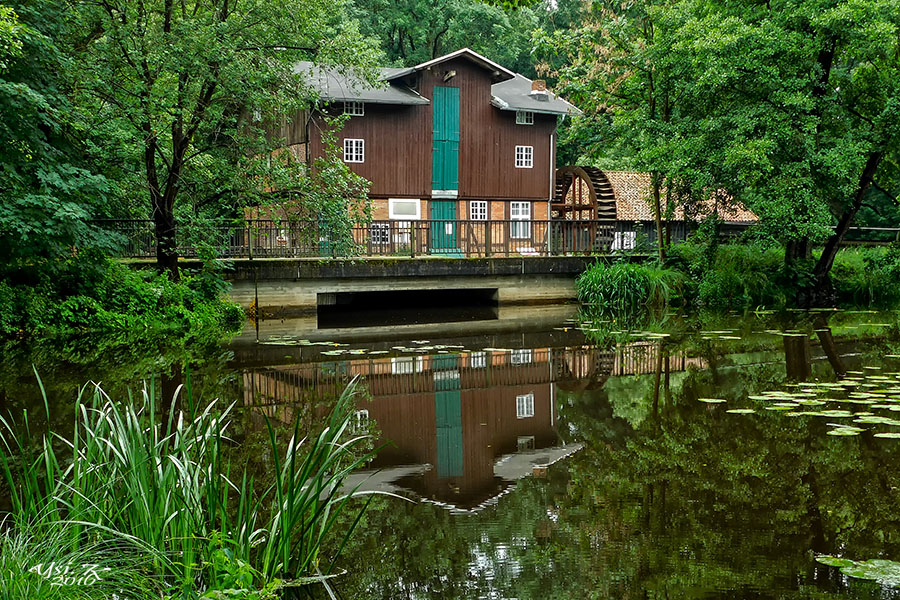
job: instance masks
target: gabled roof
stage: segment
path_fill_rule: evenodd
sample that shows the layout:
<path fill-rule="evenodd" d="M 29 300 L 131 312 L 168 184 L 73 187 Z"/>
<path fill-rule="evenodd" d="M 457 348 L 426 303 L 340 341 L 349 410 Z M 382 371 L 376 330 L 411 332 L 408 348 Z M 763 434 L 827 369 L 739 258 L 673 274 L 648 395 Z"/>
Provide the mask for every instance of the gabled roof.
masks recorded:
<path fill-rule="evenodd" d="M 328 101 L 358 101 L 376 104 L 409 105 L 428 105 L 430 101 L 402 83 L 402 78 L 437 64 L 457 58 L 465 58 L 490 71 L 497 82 L 491 85 L 491 103 L 502 111 L 530 111 L 535 113 L 559 115 L 578 115 L 582 112 L 573 105 L 548 91 L 543 99 L 539 99 L 532 93 L 532 80 L 513 72 L 467 48 L 462 49 L 409 68 L 379 67 L 381 85 L 373 85 L 357 76 L 350 70 L 337 67 L 324 67 L 305 61 L 294 64 L 294 72 L 304 76 L 307 84 L 317 92 L 320 99 Z"/>
<path fill-rule="evenodd" d="M 651 182 L 649 173 L 625 171 L 604 171 L 613 189 L 616 202 L 616 218 L 620 221 L 654 221 L 654 212 L 650 202 Z M 743 205 L 727 196 L 721 198 L 711 197 L 700 203 L 697 214 L 691 215 L 693 219 L 704 218 L 716 211 L 720 218 L 727 223 L 751 223 L 760 221 L 758 216 Z M 673 221 L 685 221 L 685 210 L 678 206 L 674 212 Z"/>
<path fill-rule="evenodd" d="M 532 80 L 517 73 L 512 79 L 492 85 L 492 104 L 501 110 L 514 111 L 522 110 L 537 113 L 579 115 L 583 113 L 577 107 L 557 96 L 548 90 L 545 101 L 538 99 L 532 92 Z"/>
<path fill-rule="evenodd" d="M 401 69 L 387 78 L 389 80 L 404 77 L 418 71 L 424 70 L 441 63 L 458 58 L 464 58 L 492 72 L 493 76 L 500 81 L 514 78 L 516 74 L 502 66 L 468 48 L 461 49 L 450 53 L 405 69 Z"/>
<path fill-rule="evenodd" d="M 349 71 L 340 71 L 336 68 L 325 68 L 306 61 L 294 64 L 294 72 L 304 76 L 308 85 L 316 91 L 321 99 L 332 101 L 358 101 L 379 104 L 408 105 L 427 105 L 430 101 L 405 86 L 386 83 L 377 87 L 372 85 Z M 382 81 L 387 80 L 387 76 L 399 70 L 395 68 L 380 68 Z"/>

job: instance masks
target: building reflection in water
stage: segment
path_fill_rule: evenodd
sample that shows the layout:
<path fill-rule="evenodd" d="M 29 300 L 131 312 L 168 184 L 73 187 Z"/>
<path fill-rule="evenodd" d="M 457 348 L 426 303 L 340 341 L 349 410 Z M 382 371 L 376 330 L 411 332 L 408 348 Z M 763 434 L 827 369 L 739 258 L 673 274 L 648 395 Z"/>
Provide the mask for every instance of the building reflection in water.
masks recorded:
<path fill-rule="evenodd" d="M 662 353 L 660 341 L 630 343 L 607 350 L 587 346 L 504 350 L 496 349 L 411 356 L 384 356 L 244 370 L 244 403 L 269 417 L 289 424 L 316 399 L 335 398 L 351 378 L 360 376 L 371 397 L 358 399 L 354 418 L 358 430 L 375 430 L 381 449 L 369 470 L 350 482 L 351 486 L 363 480 L 363 488 L 404 493 L 447 506 L 454 511 L 473 511 L 497 501 L 521 476 L 542 476 L 547 465 L 564 458 L 581 448 L 581 444 L 563 444 L 557 431 L 558 411 L 555 395 L 557 388 L 572 390 L 600 388 L 610 376 L 653 373 L 658 370 Z M 702 360 L 683 356 L 666 357 L 672 372 L 702 366 Z"/>

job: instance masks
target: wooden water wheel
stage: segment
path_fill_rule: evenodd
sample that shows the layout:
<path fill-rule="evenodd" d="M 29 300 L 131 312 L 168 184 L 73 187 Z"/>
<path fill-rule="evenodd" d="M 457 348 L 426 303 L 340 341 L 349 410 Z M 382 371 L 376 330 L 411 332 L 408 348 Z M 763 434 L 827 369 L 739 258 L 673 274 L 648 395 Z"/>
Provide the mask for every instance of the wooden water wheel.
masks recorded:
<path fill-rule="evenodd" d="M 601 220 L 616 221 L 616 205 L 613 187 L 603 171 L 595 167 L 585 166 L 566 166 L 558 169 L 556 173 L 556 184 L 553 202 L 551 204 L 551 220 L 567 220 L 588 221 Z"/>

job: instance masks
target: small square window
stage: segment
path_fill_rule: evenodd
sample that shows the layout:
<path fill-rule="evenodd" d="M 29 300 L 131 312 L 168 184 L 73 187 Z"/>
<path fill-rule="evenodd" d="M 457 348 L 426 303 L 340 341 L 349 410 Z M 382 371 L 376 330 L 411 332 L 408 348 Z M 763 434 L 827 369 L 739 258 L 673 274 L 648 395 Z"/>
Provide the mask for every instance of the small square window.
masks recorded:
<path fill-rule="evenodd" d="M 364 103 L 359 101 L 344 101 L 344 114 L 351 116 L 364 116 Z"/>
<path fill-rule="evenodd" d="M 533 168 L 533 146 L 515 146 L 515 168 Z"/>
<path fill-rule="evenodd" d="M 533 349 L 518 349 L 512 351 L 510 355 L 510 363 L 514 365 L 528 364 L 533 362 Z"/>
<path fill-rule="evenodd" d="M 469 360 L 469 366 L 472 368 L 487 368 L 487 352 L 475 352 L 470 355 Z"/>
<path fill-rule="evenodd" d="M 469 202 L 469 216 L 470 220 L 488 220 L 488 201 L 482 201 L 474 200 Z"/>
<path fill-rule="evenodd" d="M 391 373 L 397 375 L 406 374 L 421 373 L 424 369 L 424 357 L 419 356 L 417 357 L 399 357 L 391 358 Z"/>
<path fill-rule="evenodd" d="M 614 237 L 612 247 L 613 250 L 630 250 L 635 248 L 636 244 L 636 231 L 626 231 L 620 232 L 614 232 Z"/>
<path fill-rule="evenodd" d="M 533 392 L 528 394 L 520 395 L 516 396 L 516 415 L 518 419 L 529 418 L 534 417 L 534 396 Z"/>
<path fill-rule="evenodd" d="M 344 162 L 351 163 L 363 163 L 365 159 L 365 147 L 363 139 L 351 139 L 349 138 L 344 140 Z"/>
<path fill-rule="evenodd" d="M 535 436 L 517 436 L 517 451 L 521 452 L 535 449 Z"/>
<path fill-rule="evenodd" d="M 370 226 L 370 233 L 371 243 L 374 245 L 388 245 L 390 242 L 390 223 L 372 223 Z"/>
<path fill-rule="evenodd" d="M 534 125 L 534 113 L 530 111 L 518 110 L 520 111 L 516 111 L 516 125 Z"/>

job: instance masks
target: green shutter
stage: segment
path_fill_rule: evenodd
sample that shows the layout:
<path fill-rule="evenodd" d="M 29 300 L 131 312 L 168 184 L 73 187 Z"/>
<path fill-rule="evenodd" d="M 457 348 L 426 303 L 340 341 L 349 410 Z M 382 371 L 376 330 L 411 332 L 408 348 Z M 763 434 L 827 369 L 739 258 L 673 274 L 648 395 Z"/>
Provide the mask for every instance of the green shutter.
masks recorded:
<path fill-rule="evenodd" d="M 432 105 L 433 119 L 433 174 L 432 189 L 441 190 L 458 190 L 458 175 L 460 123 L 460 100 L 458 88 L 435 86 L 433 93 Z"/>

